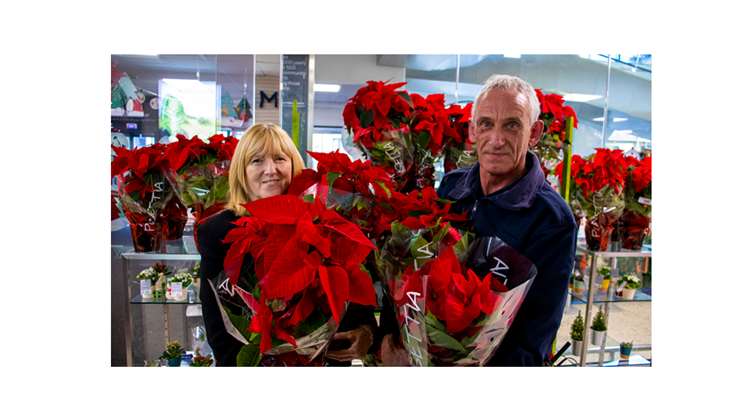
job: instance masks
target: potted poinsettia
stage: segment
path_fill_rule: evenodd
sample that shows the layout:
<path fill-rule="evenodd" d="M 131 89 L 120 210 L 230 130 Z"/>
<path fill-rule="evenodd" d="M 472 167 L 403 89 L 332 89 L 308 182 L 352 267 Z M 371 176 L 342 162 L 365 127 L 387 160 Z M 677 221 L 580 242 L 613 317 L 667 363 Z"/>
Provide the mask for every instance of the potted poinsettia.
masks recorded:
<path fill-rule="evenodd" d="M 451 126 L 451 117 L 446 109 L 443 94 L 430 95 L 425 98 L 417 94 L 410 94 L 400 89 L 406 82 L 389 84 L 379 81 L 368 81 L 366 86 L 359 89 L 354 97 L 349 100 L 343 111 L 344 122 L 356 145 L 374 165 L 383 166 L 392 178 L 396 191 L 406 192 L 434 185 L 434 165 L 440 158 L 444 147 L 450 138 L 459 139 L 459 135 Z"/>
<path fill-rule="evenodd" d="M 619 278 L 617 283 L 618 287 L 618 292 L 620 292 L 623 299 L 632 300 L 635 294 L 635 291 L 641 287 L 641 280 L 634 274 L 626 274 Z"/>
<path fill-rule="evenodd" d="M 606 266 L 604 266 L 597 269 L 597 274 L 601 276 L 602 276 L 602 280 L 600 288 L 601 291 L 607 291 L 610 282 L 612 277 L 611 268 Z"/>
<path fill-rule="evenodd" d="M 570 336 L 572 343 L 572 351 L 573 355 L 578 355 L 583 356 L 582 349 L 583 349 L 582 345 L 584 326 L 584 321 L 579 310 L 578 316 L 574 320 L 571 326 L 571 331 Z"/>
<path fill-rule="evenodd" d="M 592 344 L 600 347 L 604 340 L 606 333 L 607 329 L 606 324 L 606 320 L 603 311 L 600 305 L 599 309 L 592 322 L 591 328 L 592 332 Z"/>
<path fill-rule="evenodd" d="M 181 362 L 182 355 L 186 354 L 185 350 L 177 341 L 173 341 L 166 344 L 166 349 L 163 353 L 159 358 L 167 360 L 170 367 L 179 367 Z"/>
<path fill-rule="evenodd" d="M 238 140 L 232 137 L 225 137 L 221 135 L 214 135 L 206 142 L 196 136 L 189 140 L 184 135 L 177 134 L 177 141 L 170 143 L 165 150 L 164 157 L 168 160 L 171 171 L 166 176 L 179 193 L 183 201 L 190 209 L 195 218 L 193 229 L 194 237 L 202 224 L 215 214 L 223 210 L 227 200 L 227 194 L 229 189 L 228 176 L 229 166 L 237 144 Z"/>
<path fill-rule="evenodd" d="M 459 105 L 455 104 L 451 104 L 447 109 L 447 113 L 450 119 L 450 127 L 456 131 L 457 137 L 447 139 L 444 149 L 445 154 L 444 161 L 444 172 L 447 173 L 458 168 L 465 168 L 473 166 L 477 162 L 476 145 L 469 140 L 469 123 L 471 119 L 471 114 L 474 103 L 468 103 L 463 108 Z"/>
<path fill-rule="evenodd" d="M 578 123 L 576 114 L 572 108 L 568 106 L 563 106 L 564 101 L 562 97 L 556 94 L 543 94 L 540 89 L 535 89 L 540 106 L 540 112 L 539 119 L 543 121 L 545 127 L 542 135 L 536 145 L 531 149 L 537 156 L 544 173 L 548 180 L 555 175 L 553 172 L 562 161 L 563 157 L 562 151 L 566 136 L 565 125 L 568 117 L 572 117 L 574 129 Z"/>
<path fill-rule="evenodd" d="M 169 164 L 164 155 L 165 145 L 157 143 L 150 146 L 130 150 L 112 145 L 115 155 L 111 165 L 111 178 L 117 177 L 119 199 L 126 217 L 130 224 L 134 247 L 136 252 L 158 251 L 162 249 L 162 240 L 173 240 L 181 238 L 187 219 L 187 208 L 165 176 L 169 171 Z"/>
<path fill-rule="evenodd" d="M 229 232 L 224 241 L 231 244 L 224 263 L 224 273 L 208 284 L 216 290 L 234 328 L 231 332 L 241 335 L 247 343 L 238 354 L 237 361 L 238 366 L 272 366 L 323 365 L 326 351 L 347 307 L 347 301 L 363 305 L 376 305 L 375 294 L 371 278 L 361 265 L 374 247 L 359 226 L 343 218 L 333 210 L 326 209 L 322 199 L 315 197 L 308 202 L 289 194 L 256 200 L 243 206 L 251 214 L 236 221 L 237 227 Z"/>
<path fill-rule="evenodd" d="M 640 250 L 645 239 L 648 234 L 651 217 L 651 155 L 640 160 L 627 156 L 628 164 L 624 192 L 625 210 L 620 218 L 620 224 L 619 229 L 620 233 L 621 247 L 627 250 Z"/>

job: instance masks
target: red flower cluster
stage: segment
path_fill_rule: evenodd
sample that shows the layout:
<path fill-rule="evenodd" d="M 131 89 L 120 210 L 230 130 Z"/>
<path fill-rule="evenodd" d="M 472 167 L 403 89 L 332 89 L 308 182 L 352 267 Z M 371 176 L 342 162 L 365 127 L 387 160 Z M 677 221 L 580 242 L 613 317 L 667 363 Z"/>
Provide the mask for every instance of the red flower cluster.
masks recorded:
<path fill-rule="evenodd" d="M 492 282 L 492 275 L 485 276 L 484 280 L 480 280 L 472 270 L 466 270 L 459 262 L 451 246 L 449 247 L 435 259 L 429 261 L 420 269 L 415 271 L 412 265 L 405 271 L 402 278 L 404 285 L 394 296 L 395 303 L 400 306 L 407 302 L 407 292 L 413 292 L 424 293 L 423 287 L 424 281 L 422 277 L 427 276 L 426 304 L 428 311 L 440 320 L 446 323 L 448 333 L 452 334 L 460 332 L 468 328 L 481 313 L 491 315 L 502 301 L 502 297 L 493 291 L 507 291 L 506 287 L 496 281 Z"/>
<path fill-rule="evenodd" d="M 412 111 L 411 99 L 406 91 L 396 92 L 396 90 L 406 84 L 406 82 L 390 84 L 379 81 L 368 81 L 366 86 L 359 89 L 354 97 L 350 99 L 344 109 L 343 115 L 345 124 L 350 133 L 354 131 L 353 141 L 357 141 L 361 139 L 361 143 L 366 147 L 372 147 L 374 143 L 381 140 L 383 131 L 392 131 L 403 127 L 401 119 L 409 116 Z"/>
<path fill-rule="evenodd" d="M 611 187 L 618 195 L 623 188 L 626 176 L 626 171 L 628 167 L 628 161 L 621 150 L 611 150 L 604 148 L 597 148 L 596 153 L 583 160 L 578 154 L 571 157 L 571 182 L 574 182 L 578 188 L 582 190 L 584 196 L 588 196 L 589 193 L 596 192 L 607 186 Z M 562 178 L 562 167 L 558 167 L 555 171 L 555 175 L 560 179 Z"/>
<path fill-rule="evenodd" d="M 236 285 L 243 256 L 249 252 L 255 258 L 255 273 L 261 293 L 257 313 L 253 318 L 249 331 L 262 334 L 260 349 L 263 353 L 271 349 L 271 333 L 295 346 L 296 342 L 290 330 L 297 324 L 309 316 L 316 307 L 322 312 L 331 313 L 337 323 L 347 300 L 364 305 L 376 305 L 375 295 L 370 276 L 360 269 L 360 265 L 374 247 L 357 225 L 343 219 L 336 212 L 326 209 L 320 201 L 311 204 L 289 194 L 257 200 L 243 205 L 252 216 L 239 219 L 235 224 L 239 227 L 230 231 L 223 242 L 232 244 L 224 262 L 225 270 L 232 284 Z M 270 307 L 275 299 L 281 299 L 284 303 L 282 309 Z"/>
<path fill-rule="evenodd" d="M 628 174 L 628 181 L 629 183 L 632 176 L 632 181 L 633 187 L 636 193 L 639 193 L 650 187 L 651 181 L 651 172 L 652 168 L 650 155 L 642 160 L 639 160 L 633 157 L 626 157 L 628 164 L 627 170 Z"/>
<path fill-rule="evenodd" d="M 159 172 L 160 169 L 168 164 L 163 156 L 166 146 L 162 144 L 157 143 L 150 146 L 138 148 L 134 150 L 130 150 L 112 145 L 111 147 L 115 152 L 115 156 L 111 164 L 111 179 L 128 171 L 131 172 L 125 187 L 125 192 L 129 194 L 135 191 L 139 191 L 141 198 L 145 198 L 145 192 L 153 192 L 153 187 L 144 181 L 144 176 L 153 172 Z"/>
<path fill-rule="evenodd" d="M 428 95 L 426 99 L 417 94 L 412 94 L 411 97 L 414 107 L 413 118 L 411 122 L 413 131 L 417 132 L 422 131 L 427 131 L 431 137 L 425 148 L 430 150 L 434 156 L 440 152 L 448 141 L 446 137 L 451 137 L 455 140 L 461 140 L 459 135 L 451 126 L 449 111 L 445 109 L 445 102 L 442 94 L 438 94 Z"/>
<path fill-rule="evenodd" d="M 563 126 L 568 116 L 572 116 L 574 120 L 574 127 L 577 128 L 578 120 L 577 122 L 577 117 L 573 109 L 567 106 L 563 106 L 564 99 L 560 95 L 552 94 L 544 95 L 541 91 L 541 89 L 535 89 L 541 108 L 541 115 L 549 113 L 554 117 L 554 124 L 557 129 L 565 130 Z M 562 136 L 564 136 L 564 130 Z"/>
<path fill-rule="evenodd" d="M 188 161 L 188 165 L 197 165 L 210 163 L 223 160 L 231 160 L 239 140 L 232 137 L 225 137 L 222 135 L 215 135 L 209 138 L 209 143 L 205 143 L 203 140 L 196 136 L 189 140 L 183 135 L 176 135 L 177 141 L 169 144 L 166 148 L 164 155 L 167 158 L 172 169 L 176 172 Z"/>

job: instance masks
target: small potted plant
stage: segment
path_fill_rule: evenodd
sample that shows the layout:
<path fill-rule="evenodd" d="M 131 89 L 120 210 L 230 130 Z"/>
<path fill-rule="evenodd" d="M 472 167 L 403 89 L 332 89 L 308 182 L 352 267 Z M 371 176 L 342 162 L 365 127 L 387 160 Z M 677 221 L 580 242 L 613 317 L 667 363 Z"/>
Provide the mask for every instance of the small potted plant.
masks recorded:
<path fill-rule="evenodd" d="M 142 298 L 153 298 L 156 290 L 156 283 L 160 275 L 155 271 L 153 267 L 150 267 L 140 272 L 136 277 L 139 280 L 148 281 L 150 286 L 150 291 L 148 292 L 142 288 L 141 293 Z"/>
<path fill-rule="evenodd" d="M 602 282 L 600 288 L 601 291 L 607 291 L 608 288 L 610 283 L 612 274 L 611 273 L 611 268 L 609 267 L 603 266 L 605 267 L 601 267 L 597 270 L 597 274 L 601 275 L 602 277 Z"/>
<path fill-rule="evenodd" d="M 158 294 L 159 289 L 163 295 L 166 288 L 166 276 L 170 275 L 171 271 L 168 270 L 167 266 L 159 263 L 155 263 L 153 267 L 154 271 L 158 274 L 158 278 L 156 282 L 155 286 L 157 293 Z"/>
<path fill-rule="evenodd" d="M 186 353 L 185 349 L 181 347 L 177 341 L 173 341 L 168 343 L 165 350 L 160 358 L 161 359 L 167 359 L 169 367 L 179 367 L 181 362 L 181 357 Z"/>
<path fill-rule="evenodd" d="M 583 318 L 581 315 L 580 311 L 572 324 L 571 328 L 571 332 L 570 336 L 572 341 L 572 351 L 574 355 L 580 355 L 581 353 L 583 336 L 584 326 Z"/>
<path fill-rule="evenodd" d="M 190 270 L 192 276 L 194 281 L 193 284 L 194 289 L 195 287 L 196 293 L 199 293 L 200 287 L 200 261 L 198 261 L 195 266 L 195 267 Z"/>
<path fill-rule="evenodd" d="M 600 306 L 598 311 L 594 318 L 591 326 L 591 330 L 593 330 L 592 337 L 592 341 L 593 345 L 597 346 L 601 346 L 604 341 L 607 329 L 606 325 L 606 321 L 601 306 Z"/>
<path fill-rule="evenodd" d="M 582 294 L 584 290 L 585 286 L 583 275 L 579 273 L 578 272 L 575 276 L 574 281 L 574 293 L 577 294 Z"/>
<path fill-rule="evenodd" d="M 189 366 L 194 367 L 209 367 L 212 365 L 213 361 L 210 354 L 204 357 L 205 356 L 200 355 L 200 348 L 196 348 L 196 357 L 194 357 Z"/>
<path fill-rule="evenodd" d="M 167 298 L 173 299 L 177 301 L 182 301 L 187 299 L 187 290 L 189 286 L 193 283 L 193 279 L 189 272 L 178 272 L 175 276 L 168 279 L 167 282 Z M 175 295 L 172 291 L 172 285 L 175 283 L 181 283 L 182 289 L 181 295 Z"/>
<path fill-rule="evenodd" d="M 634 274 L 626 274 L 618 280 L 618 287 L 622 284 L 624 284 L 624 288 L 622 290 L 622 299 L 632 300 L 634 298 L 635 292 L 640 286 L 641 282 L 639 278 Z"/>
<path fill-rule="evenodd" d="M 624 342 L 620 344 L 620 359 L 623 360 L 628 360 L 632 350 L 633 345 L 631 340 L 631 342 Z"/>

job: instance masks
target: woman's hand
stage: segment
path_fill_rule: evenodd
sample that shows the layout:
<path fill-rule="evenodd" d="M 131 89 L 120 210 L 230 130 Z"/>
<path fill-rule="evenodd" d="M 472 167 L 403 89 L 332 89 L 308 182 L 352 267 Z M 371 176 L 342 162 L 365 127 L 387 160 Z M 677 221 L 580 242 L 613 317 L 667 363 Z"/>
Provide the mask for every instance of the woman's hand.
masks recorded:
<path fill-rule="evenodd" d="M 374 331 L 370 325 L 363 325 L 350 331 L 336 333 L 333 337 L 333 341 L 340 340 L 348 340 L 350 344 L 348 349 L 332 351 L 328 351 L 326 355 L 327 357 L 337 361 L 350 361 L 354 359 L 364 359 L 373 341 L 372 335 L 374 335 Z M 364 329 L 364 327 L 368 327 L 369 331 Z"/>
<path fill-rule="evenodd" d="M 395 337 L 393 334 L 388 334 L 383 336 L 381 344 L 381 358 L 384 366 L 409 366 L 410 364 L 407 355 L 406 350 L 400 347 L 398 347 L 394 341 Z"/>

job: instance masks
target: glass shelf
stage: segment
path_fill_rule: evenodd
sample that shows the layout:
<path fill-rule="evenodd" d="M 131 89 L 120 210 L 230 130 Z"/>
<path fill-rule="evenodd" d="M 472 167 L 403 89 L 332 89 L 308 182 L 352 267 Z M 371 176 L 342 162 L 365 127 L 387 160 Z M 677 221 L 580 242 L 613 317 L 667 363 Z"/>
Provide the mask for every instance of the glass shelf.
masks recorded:
<path fill-rule="evenodd" d="M 594 296 L 594 303 L 605 303 L 609 302 L 612 303 L 641 302 L 652 301 L 652 296 L 641 291 L 640 289 L 636 291 L 633 299 L 624 299 L 615 295 L 613 290 L 608 298 L 608 292 L 602 291 L 598 290 Z M 569 291 L 573 299 L 574 299 L 583 303 L 588 303 L 588 289 L 581 294 L 577 294 Z"/>
<path fill-rule="evenodd" d="M 199 261 L 201 258 L 200 254 L 167 254 L 152 252 L 130 252 L 126 253 L 122 253 L 122 258 L 129 260 L 188 260 Z"/>
<path fill-rule="evenodd" d="M 168 299 L 165 297 L 153 298 L 149 298 L 145 299 L 139 294 L 132 298 L 130 302 L 132 304 L 151 304 L 162 305 L 166 304 L 185 305 L 192 305 L 201 304 L 198 294 L 195 290 L 193 290 L 195 296 L 193 302 L 191 302 L 187 299 L 179 301 L 172 299 Z"/>
<path fill-rule="evenodd" d="M 613 257 L 638 258 L 649 257 L 653 256 L 652 255 L 651 247 L 645 244 L 642 249 L 638 251 L 630 251 L 626 250 L 620 251 L 593 251 L 589 250 L 585 247 L 585 243 L 581 243 L 579 242 L 577 246 L 577 252 L 579 253 L 606 258 Z"/>

